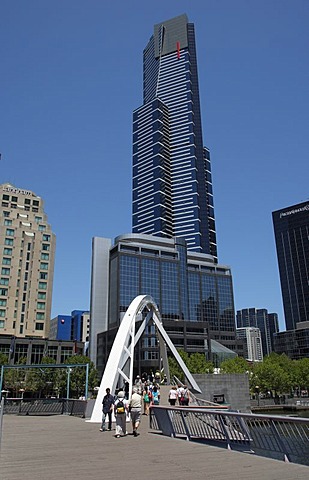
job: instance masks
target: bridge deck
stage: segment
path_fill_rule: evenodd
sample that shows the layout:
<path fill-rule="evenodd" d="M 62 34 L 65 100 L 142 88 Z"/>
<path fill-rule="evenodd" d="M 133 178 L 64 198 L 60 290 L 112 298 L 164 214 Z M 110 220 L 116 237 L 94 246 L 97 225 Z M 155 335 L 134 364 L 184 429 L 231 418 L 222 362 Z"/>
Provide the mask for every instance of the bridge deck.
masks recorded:
<path fill-rule="evenodd" d="M 174 480 L 181 478 L 233 480 L 259 480 L 263 478 L 270 480 L 300 480 L 309 478 L 309 467 L 286 463 L 278 461 L 181 440 L 164 437 L 150 430 L 147 416 L 142 417 L 141 434 L 136 438 L 129 434 L 126 438 L 114 439 L 114 432 L 99 432 L 99 425 L 86 422 L 82 419 L 66 416 L 17 416 L 5 415 L 3 419 L 3 430 L 0 459 L 0 480 L 16 480 L 20 478 L 24 480 L 53 480 L 57 478 L 68 480 L 84 480 L 90 478 L 108 479 L 121 478 L 128 480 L 144 477 L 151 480 L 164 479 Z M 131 432 L 130 424 L 127 431 Z"/>

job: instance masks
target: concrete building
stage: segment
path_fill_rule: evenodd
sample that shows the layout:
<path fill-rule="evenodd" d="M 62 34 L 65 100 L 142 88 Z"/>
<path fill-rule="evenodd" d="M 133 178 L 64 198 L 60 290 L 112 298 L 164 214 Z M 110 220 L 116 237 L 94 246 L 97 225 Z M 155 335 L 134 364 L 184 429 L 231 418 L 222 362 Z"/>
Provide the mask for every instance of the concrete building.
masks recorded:
<path fill-rule="evenodd" d="M 236 331 L 237 338 L 245 341 L 245 345 L 244 352 L 243 356 L 250 362 L 259 362 L 263 361 L 262 343 L 261 338 L 261 333 L 259 328 L 251 327 L 246 327 L 242 328 L 237 328 Z"/>
<path fill-rule="evenodd" d="M 263 356 L 268 355 L 274 350 L 274 334 L 279 331 L 278 321 L 278 317 L 277 313 L 269 313 L 267 309 L 257 309 L 254 307 L 250 308 L 246 308 L 241 310 L 237 310 L 236 318 L 236 322 L 237 328 L 254 327 L 259 329 L 261 336 Z"/>
<path fill-rule="evenodd" d="M 7 183 L 0 185 L 1 205 L 0 254 L 1 267 L 0 286 L 0 335 L 5 335 L 23 337 L 27 336 L 44 338 L 48 336 L 50 319 L 53 281 L 55 245 L 56 240 L 47 219 L 42 199 L 31 191 L 16 187 L 10 184 Z"/>

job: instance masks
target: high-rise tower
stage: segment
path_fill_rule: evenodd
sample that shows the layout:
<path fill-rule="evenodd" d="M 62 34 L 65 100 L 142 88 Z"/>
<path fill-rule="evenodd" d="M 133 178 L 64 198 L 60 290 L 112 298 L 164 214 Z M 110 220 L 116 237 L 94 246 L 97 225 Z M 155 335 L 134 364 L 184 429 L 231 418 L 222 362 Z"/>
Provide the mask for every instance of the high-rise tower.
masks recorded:
<path fill-rule="evenodd" d="M 217 249 L 209 150 L 203 146 L 195 41 L 194 24 L 189 23 L 185 14 L 154 26 L 154 33 L 144 51 L 143 72 L 143 106 L 134 111 L 133 118 L 133 233 L 169 237 L 184 237 L 187 243 L 188 250 L 210 254 L 217 260 Z"/>
<path fill-rule="evenodd" d="M 286 326 L 287 330 L 294 330 L 299 322 L 309 321 L 309 201 L 295 205 L 273 212 L 273 221 L 280 277 L 285 319 Z"/>
<path fill-rule="evenodd" d="M 42 199 L 29 190 L 17 188 L 9 184 L 0 185 L 1 198 L 0 259 L 1 263 L 0 290 L 0 334 L 22 337 L 28 336 L 37 337 L 47 337 L 49 332 L 54 265 L 55 237 L 47 220 L 47 216 L 44 212 Z"/>

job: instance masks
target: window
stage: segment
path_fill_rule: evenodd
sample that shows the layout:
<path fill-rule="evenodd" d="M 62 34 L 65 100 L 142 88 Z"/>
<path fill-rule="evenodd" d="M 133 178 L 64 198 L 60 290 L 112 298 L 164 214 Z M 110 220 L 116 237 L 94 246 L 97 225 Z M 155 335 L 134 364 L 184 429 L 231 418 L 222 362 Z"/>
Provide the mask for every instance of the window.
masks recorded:
<path fill-rule="evenodd" d="M 2 198 L 3 200 L 7 200 L 7 202 L 10 198 L 9 195 L 3 194 Z"/>
<path fill-rule="evenodd" d="M 36 317 L 37 320 L 44 320 L 45 318 L 45 313 L 37 312 Z"/>
<path fill-rule="evenodd" d="M 0 320 L 0 329 L 4 328 L 5 324 L 4 320 Z"/>
<path fill-rule="evenodd" d="M 12 220 L 8 219 L 5 219 L 4 221 L 4 225 L 8 226 L 11 225 L 12 225 Z"/>
<path fill-rule="evenodd" d="M 5 310 L 4 309 L 0 309 L 0 317 L 5 317 Z"/>
<path fill-rule="evenodd" d="M 13 245 L 13 239 L 5 238 L 5 245 Z"/>
<path fill-rule="evenodd" d="M 5 286 L 9 285 L 9 279 L 5 278 L 0 278 L 0 285 L 7 285 Z"/>
<path fill-rule="evenodd" d="M 6 235 L 9 236 L 14 236 L 14 229 L 8 229 L 10 228 L 6 229 Z"/>
<path fill-rule="evenodd" d="M 23 334 L 23 325 L 20 325 L 19 333 L 22 334 Z"/>
<path fill-rule="evenodd" d="M 46 229 L 46 225 L 39 224 L 41 225 L 38 226 L 38 230 L 41 231 L 45 231 Z"/>
<path fill-rule="evenodd" d="M 0 288 L 0 295 L 2 296 L 6 296 L 8 292 L 8 289 L 2 288 Z"/>
<path fill-rule="evenodd" d="M 10 269 L 8 268 L 2 268 L 1 270 L 1 274 L 4 275 L 10 275 Z"/>
<path fill-rule="evenodd" d="M 11 265 L 11 258 L 9 258 L 3 257 L 2 264 L 5 265 Z"/>
<path fill-rule="evenodd" d="M 36 322 L 35 327 L 36 330 L 40 330 L 40 331 L 44 330 L 44 323 L 42 323 Z"/>
<path fill-rule="evenodd" d="M 49 254 L 47 253 L 41 253 L 41 259 L 44 260 L 49 260 Z"/>
<path fill-rule="evenodd" d="M 50 236 L 51 235 L 43 234 L 43 241 L 50 241 Z"/>
<path fill-rule="evenodd" d="M 43 270 L 48 270 L 48 263 L 42 262 L 40 264 L 40 268 Z"/>
<path fill-rule="evenodd" d="M 35 200 L 33 200 L 33 205 L 35 206 L 39 206 L 39 201 Z"/>
<path fill-rule="evenodd" d="M 49 251 L 50 249 L 50 245 L 46 244 L 42 244 L 42 250 L 45 251 Z"/>
<path fill-rule="evenodd" d="M 7 304 L 7 300 L 5 299 L 0 299 L 0 306 L 6 306 Z"/>
<path fill-rule="evenodd" d="M 10 212 L 6 211 L 3 211 L 3 216 L 5 217 L 9 217 L 10 216 Z"/>
<path fill-rule="evenodd" d="M 25 199 L 24 202 L 25 205 L 30 205 L 31 201 L 30 203 L 30 199 Z"/>
<path fill-rule="evenodd" d="M 44 310 L 45 308 L 45 302 L 37 302 L 37 309 Z"/>
<path fill-rule="evenodd" d="M 11 199 L 12 202 L 17 202 L 18 201 L 18 197 L 14 196 L 12 196 Z"/>
<path fill-rule="evenodd" d="M 47 283 L 45 282 L 39 282 L 38 287 L 39 285 L 39 289 L 47 289 Z"/>
<path fill-rule="evenodd" d="M 46 299 L 46 292 L 38 292 L 38 299 Z"/>
<path fill-rule="evenodd" d="M 36 216 L 35 217 L 35 222 L 38 223 L 39 223 L 43 220 L 42 217 Z"/>
<path fill-rule="evenodd" d="M 38 278 L 45 280 L 47 280 L 48 276 L 48 274 L 46 273 L 40 272 L 40 277 Z"/>
<path fill-rule="evenodd" d="M 12 253 L 12 248 L 4 248 L 3 253 L 5 255 L 11 255 Z"/>

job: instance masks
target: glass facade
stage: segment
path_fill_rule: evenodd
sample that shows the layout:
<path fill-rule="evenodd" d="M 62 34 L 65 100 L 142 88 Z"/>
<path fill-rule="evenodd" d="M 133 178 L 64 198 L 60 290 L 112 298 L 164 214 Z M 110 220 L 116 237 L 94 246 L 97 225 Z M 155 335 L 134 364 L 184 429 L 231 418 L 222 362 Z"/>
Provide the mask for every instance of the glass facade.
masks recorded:
<path fill-rule="evenodd" d="M 277 253 L 285 320 L 287 330 L 295 329 L 298 322 L 309 321 L 309 202 L 304 202 L 272 213 Z"/>
<path fill-rule="evenodd" d="M 143 105 L 133 113 L 133 209 L 132 220 L 134 233 L 168 237 L 181 237 L 186 240 L 188 250 L 210 254 L 217 260 L 217 249 L 209 149 L 203 147 L 194 25 L 189 23 L 185 14 L 154 26 L 154 33 L 144 51 L 143 62 Z M 187 315 L 187 305 L 183 305 L 183 314 Z"/>
<path fill-rule="evenodd" d="M 109 329 L 119 326 L 125 311 L 136 296 L 144 294 L 151 295 L 158 305 L 165 328 L 173 333 L 176 344 L 183 347 L 187 345 L 187 340 L 184 336 L 184 323 L 187 331 L 190 324 L 200 324 L 200 338 L 195 337 L 190 340 L 192 347 L 198 351 L 205 351 L 205 343 L 207 339 L 209 330 L 210 336 L 230 348 L 235 349 L 235 317 L 233 295 L 232 277 L 229 269 L 215 264 L 213 257 L 195 253 L 191 259 L 190 252 L 186 251 L 185 242 L 181 239 L 160 239 L 152 236 L 132 234 L 118 238 L 110 253 Z M 177 333 L 177 324 L 180 328 Z"/>
<path fill-rule="evenodd" d="M 274 349 L 274 334 L 279 331 L 278 321 L 278 317 L 277 313 L 268 313 L 268 309 L 257 309 L 253 307 L 253 308 L 242 309 L 237 311 L 236 318 L 237 328 L 254 327 L 259 328 L 261 336 L 263 355 L 269 355 Z"/>

